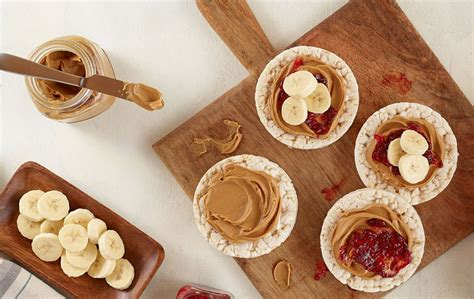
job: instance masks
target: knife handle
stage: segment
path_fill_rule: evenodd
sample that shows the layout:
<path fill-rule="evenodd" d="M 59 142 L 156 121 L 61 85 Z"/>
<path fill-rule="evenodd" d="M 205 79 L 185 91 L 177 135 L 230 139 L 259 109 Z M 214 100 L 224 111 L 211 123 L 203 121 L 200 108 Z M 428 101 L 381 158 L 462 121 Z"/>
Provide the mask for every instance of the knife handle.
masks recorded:
<path fill-rule="evenodd" d="M 0 70 L 9 72 L 38 78 L 62 83 L 75 86 L 82 87 L 84 77 L 77 76 L 48 67 L 20 57 L 9 54 L 4 53 L 0 53 Z"/>

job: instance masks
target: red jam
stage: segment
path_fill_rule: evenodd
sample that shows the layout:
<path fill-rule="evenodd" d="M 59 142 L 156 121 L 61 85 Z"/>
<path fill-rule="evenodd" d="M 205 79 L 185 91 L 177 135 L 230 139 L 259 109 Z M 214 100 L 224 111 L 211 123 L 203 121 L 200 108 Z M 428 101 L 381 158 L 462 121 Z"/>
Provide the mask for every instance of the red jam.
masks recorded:
<path fill-rule="evenodd" d="M 443 167 L 443 163 L 436 155 L 432 150 L 431 142 L 427 135 L 423 131 L 418 124 L 414 123 L 409 123 L 407 128 L 397 130 L 392 132 L 386 136 L 375 134 L 374 137 L 376 141 L 375 147 L 372 153 L 372 160 L 382 163 L 390 168 L 391 172 L 395 175 L 400 175 L 398 167 L 394 166 L 389 163 L 387 155 L 390 142 L 400 137 L 404 131 L 408 129 L 413 130 L 421 134 L 427 141 L 429 146 L 427 151 L 422 155 L 427 158 L 430 165 L 433 165 L 439 168 Z"/>
<path fill-rule="evenodd" d="M 314 275 L 314 279 L 317 281 L 318 281 L 325 277 L 325 276 L 329 270 L 328 269 L 323 260 L 317 260 L 316 263 L 316 271 Z"/>
<path fill-rule="evenodd" d="M 235 298 L 230 293 L 202 286 L 194 285 L 186 285 L 179 289 L 175 299 L 230 299 Z"/>
<path fill-rule="evenodd" d="M 384 221 L 380 219 L 374 218 L 367 220 L 367 224 L 372 227 L 387 227 L 387 223 Z"/>
<path fill-rule="evenodd" d="M 298 59 L 295 59 L 293 66 L 290 72 L 291 73 L 292 73 L 298 70 L 303 64 L 303 60 L 300 58 L 296 58 Z"/>
<path fill-rule="evenodd" d="M 318 83 L 322 83 L 323 84 L 327 87 L 328 87 L 328 82 L 326 78 L 327 77 L 325 77 L 321 74 L 320 73 L 316 73 L 314 76 L 318 82 Z"/>
<path fill-rule="evenodd" d="M 352 232 L 345 244 L 340 248 L 339 259 L 348 266 L 351 262 L 355 262 L 368 271 L 384 277 L 393 277 L 403 268 L 410 263 L 412 258 L 408 246 L 406 239 L 387 225 L 383 220 L 373 218 L 368 220 L 367 223 L 370 227 L 370 229 L 359 230 Z"/>
<path fill-rule="evenodd" d="M 305 122 L 305 123 L 315 134 L 320 135 L 326 134 L 328 133 L 334 119 L 337 114 L 337 110 L 333 107 L 331 106 L 327 111 L 321 114 L 317 114 L 310 112 L 308 112 L 308 117 Z"/>
<path fill-rule="evenodd" d="M 284 81 L 282 80 L 279 87 L 279 94 L 277 103 L 278 107 L 278 109 L 281 109 L 282 106 L 284 101 L 289 97 L 283 89 L 283 83 Z"/>
<path fill-rule="evenodd" d="M 387 166 L 391 165 L 388 160 L 387 151 L 388 153 L 388 147 L 391 142 L 401 136 L 404 130 L 405 129 L 402 129 L 392 132 L 386 136 L 375 134 L 375 136 L 374 137 L 377 143 L 372 154 L 372 160 L 380 162 Z"/>
<path fill-rule="evenodd" d="M 424 156 L 427 158 L 430 165 L 433 165 L 439 168 L 441 168 L 443 167 L 443 163 L 434 153 L 434 152 L 429 149 L 423 156 Z"/>

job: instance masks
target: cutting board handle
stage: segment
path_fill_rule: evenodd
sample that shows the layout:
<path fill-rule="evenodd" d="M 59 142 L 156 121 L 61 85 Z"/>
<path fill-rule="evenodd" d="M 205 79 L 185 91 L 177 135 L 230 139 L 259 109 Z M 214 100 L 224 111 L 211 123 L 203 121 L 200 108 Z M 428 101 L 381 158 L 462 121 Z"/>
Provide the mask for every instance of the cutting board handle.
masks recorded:
<path fill-rule="evenodd" d="M 259 73 L 274 55 L 274 50 L 247 3 L 243 0 L 196 0 L 197 6 L 207 21 L 247 70 L 251 73 Z"/>

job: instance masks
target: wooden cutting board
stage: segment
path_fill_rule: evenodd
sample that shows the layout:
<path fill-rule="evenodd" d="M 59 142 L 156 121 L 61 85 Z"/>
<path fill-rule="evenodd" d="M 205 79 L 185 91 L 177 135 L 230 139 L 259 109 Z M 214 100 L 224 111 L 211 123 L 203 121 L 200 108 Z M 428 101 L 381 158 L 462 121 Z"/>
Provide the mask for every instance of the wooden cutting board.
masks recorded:
<path fill-rule="evenodd" d="M 330 275 L 319 281 L 314 281 L 315 261 L 321 258 L 319 237 L 323 219 L 334 202 L 327 202 L 320 190 L 345 178 L 337 194 L 338 198 L 351 191 L 364 187 L 355 169 L 353 151 L 357 134 L 365 120 L 375 111 L 391 103 L 409 100 L 425 104 L 442 114 L 450 124 L 457 137 L 460 155 L 456 173 L 449 187 L 432 201 L 416 206 L 423 222 L 426 234 L 425 252 L 420 268 L 425 266 L 472 232 L 474 227 L 474 207 L 472 202 L 474 190 L 474 109 L 425 42 L 394 1 L 351 1 L 291 45 L 306 45 L 324 48 L 337 54 L 348 63 L 357 79 L 360 93 L 360 106 L 355 122 L 345 136 L 332 145 L 322 149 L 307 151 L 291 149 L 272 138 L 259 121 L 255 108 L 254 97 L 256 81 L 260 72 L 275 52 L 246 3 L 234 1 L 198 1 L 198 7 L 210 24 L 250 73 L 248 77 L 154 145 L 154 149 L 191 199 L 199 180 L 206 170 L 225 156 L 212 152 L 197 158 L 190 150 L 189 145 L 194 137 L 209 134 L 216 137 L 225 136 L 226 131 L 222 119 L 232 119 L 242 123 L 244 138 L 235 154 L 247 153 L 264 156 L 278 163 L 292 178 L 298 194 L 299 208 L 296 226 L 287 241 L 268 255 L 253 259 L 235 259 L 263 296 L 269 298 L 280 296 L 290 298 L 381 297 L 384 293 L 370 294 L 351 290 Z M 286 290 L 278 286 L 272 279 L 272 268 L 279 259 L 289 259 L 294 269 L 291 288 Z"/>

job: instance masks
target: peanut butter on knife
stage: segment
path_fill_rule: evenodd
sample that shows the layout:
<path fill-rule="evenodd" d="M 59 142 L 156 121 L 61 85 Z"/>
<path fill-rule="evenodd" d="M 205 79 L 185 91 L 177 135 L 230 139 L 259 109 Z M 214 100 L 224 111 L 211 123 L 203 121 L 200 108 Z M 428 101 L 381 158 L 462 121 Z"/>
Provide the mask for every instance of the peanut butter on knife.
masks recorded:
<path fill-rule="evenodd" d="M 139 83 L 125 83 L 121 92 L 122 92 L 128 100 L 132 101 L 143 108 L 151 111 L 163 108 L 164 104 L 163 98 L 161 92 L 158 90 L 149 86 Z"/>

